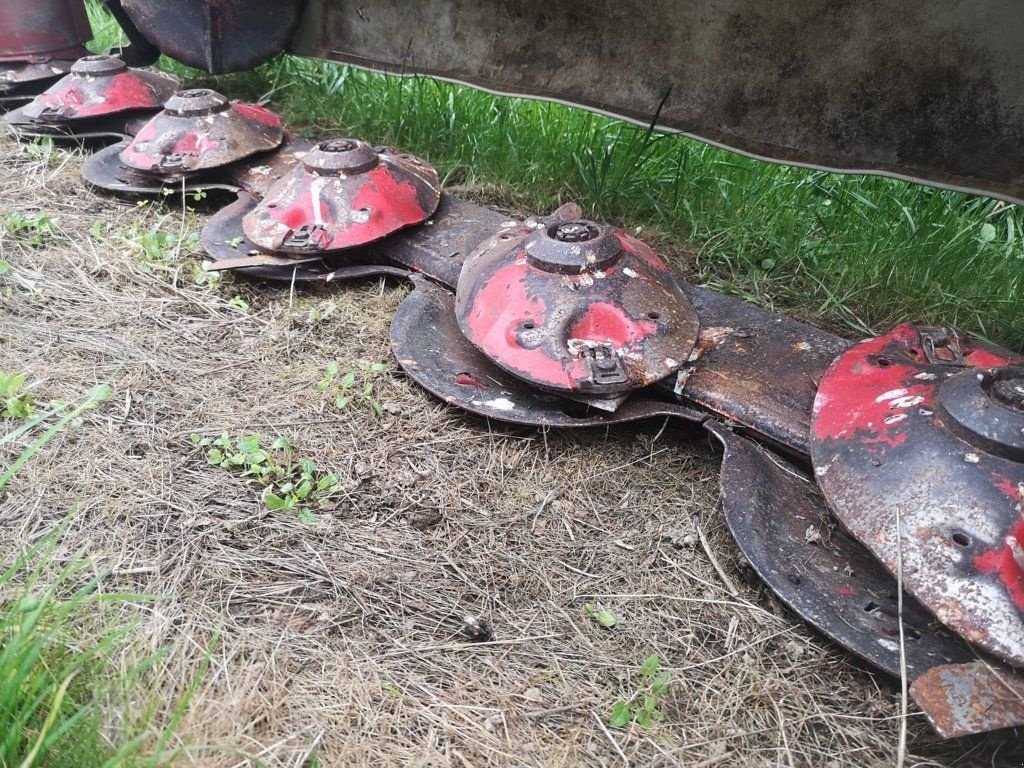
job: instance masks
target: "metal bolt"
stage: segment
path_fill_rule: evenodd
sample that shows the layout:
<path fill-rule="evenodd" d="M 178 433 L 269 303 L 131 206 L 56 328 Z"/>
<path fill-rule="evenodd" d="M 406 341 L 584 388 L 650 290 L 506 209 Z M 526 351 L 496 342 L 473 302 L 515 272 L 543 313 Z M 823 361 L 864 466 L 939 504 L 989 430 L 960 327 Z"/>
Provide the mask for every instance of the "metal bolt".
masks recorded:
<path fill-rule="evenodd" d="M 995 396 L 1006 404 L 1020 410 L 1024 410 L 1024 378 L 1009 378 L 996 381 L 992 387 L 992 391 Z"/>
<path fill-rule="evenodd" d="M 555 239 L 561 242 L 569 243 L 584 242 L 594 239 L 599 233 L 596 229 L 584 222 L 568 222 L 558 226 L 555 232 Z"/>

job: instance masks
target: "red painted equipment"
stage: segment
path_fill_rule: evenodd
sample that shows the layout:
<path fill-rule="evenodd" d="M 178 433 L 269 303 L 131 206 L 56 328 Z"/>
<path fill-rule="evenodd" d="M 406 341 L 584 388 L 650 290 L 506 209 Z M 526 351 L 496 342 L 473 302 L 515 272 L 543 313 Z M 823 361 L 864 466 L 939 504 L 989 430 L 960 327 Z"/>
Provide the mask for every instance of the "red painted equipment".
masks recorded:
<path fill-rule="evenodd" d="M 76 59 L 89 53 L 83 46 L 92 36 L 84 0 L 0 0 L 0 62 L 26 62 L 39 63 L 57 59 Z"/>
<path fill-rule="evenodd" d="M 500 367 L 537 387 L 566 394 L 611 397 L 645 386 L 676 372 L 687 361 L 697 338 L 698 321 L 691 305 L 662 261 L 645 244 L 620 231 L 584 220 L 565 221 L 555 218 L 512 225 L 479 246 L 465 263 L 458 282 L 456 310 L 460 326 L 467 338 Z"/>
<path fill-rule="evenodd" d="M 1021 358 L 987 344 L 966 339 L 954 331 L 905 324 L 885 336 L 861 342 L 839 357 L 822 378 L 814 407 L 811 448 L 816 477 L 829 505 L 845 527 L 877 556 L 894 575 L 901 567 L 905 588 L 959 635 L 1015 665 L 1024 665 L 1024 421 L 1024 369 Z"/>
<path fill-rule="evenodd" d="M 261 250 L 304 256 L 346 249 L 374 242 L 401 229 L 421 223 L 434 213 L 440 199 L 440 187 L 437 172 L 424 161 L 391 148 L 375 149 L 365 142 L 346 139 L 324 141 L 305 155 L 300 166 L 287 173 L 272 185 L 261 202 L 243 221 L 245 236 Z"/>
<path fill-rule="evenodd" d="M 23 115 L 32 120 L 53 123 L 81 120 L 131 111 L 159 110 L 179 87 L 179 79 L 173 75 L 159 72 L 128 68 L 122 60 L 114 56 L 85 56 L 74 63 L 69 74 L 37 97 L 21 111 Z"/>
<path fill-rule="evenodd" d="M 217 92 L 206 89 L 179 91 L 168 100 L 163 111 L 153 118 L 120 153 L 120 161 L 128 167 L 166 177 L 178 176 L 221 166 L 278 147 L 283 139 L 281 120 L 276 114 L 260 106 L 235 101 L 231 102 Z"/>

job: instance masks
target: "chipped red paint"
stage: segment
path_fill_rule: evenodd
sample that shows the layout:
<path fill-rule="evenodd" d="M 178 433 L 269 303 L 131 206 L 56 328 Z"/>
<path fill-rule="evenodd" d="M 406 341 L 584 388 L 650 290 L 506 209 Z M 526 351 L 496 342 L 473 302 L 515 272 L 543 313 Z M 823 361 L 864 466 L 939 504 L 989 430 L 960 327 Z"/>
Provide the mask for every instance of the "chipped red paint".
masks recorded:
<path fill-rule="evenodd" d="M 243 219 L 243 229 L 250 240 L 263 250 L 306 255 L 317 252 L 337 251 L 360 246 L 379 240 L 401 229 L 421 223 L 434 213 L 440 200 L 439 183 L 435 170 L 420 160 L 390 149 L 375 150 L 365 143 L 344 139 L 324 141 L 304 156 L 300 165 L 271 185 L 260 204 Z"/>
<path fill-rule="evenodd" d="M 457 384 L 467 386 L 472 386 L 480 389 L 484 389 L 484 384 L 472 375 L 468 373 L 459 373 L 455 380 Z"/>
<path fill-rule="evenodd" d="M 915 366 L 898 362 L 881 355 L 892 338 L 880 337 L 860 344 L 858 356 L 842 355 L 828 371 L 830 386 L 817 392 L 813 407 L 813 432 L 818 439 L 852 439 L 859 437 L 870 443 L 881 443 L 893 446 L 900 444 L 905 438 L 902 425 L 910 408 L 931 408 L 932 388 L 913 379 L 920 372 Z M 897 338 L 902 338 L 904 330 L 901 326 L 895 333 Z"/>
<path fill-rule="evenodd" d="M 49 112 L 58 120 L 82 119 L 109 115 L 127 111 L 159 109 L 163 103 L 177 87 L 177 78 L 161 73 L 133 71 L 124 71 L 110 76 L 89 76 L 73 72 L 40 95 L 25 109 L 26 115 L 37 119 Z"/>
<path fill-rule="evenodd" d="M 495 363 L 522 380 L 552 391 L 613 398 L 672 374 L 686 362 L 696 342 L 698 320 L 688 299 L 662 262 L 648 246 L 618 230 L 581 219 L 576 208 L 515 225 L 508 225 L 478 246 L 468 258 L 459 278 L 456 302 L 460 326 L 468 339 Z"/>
<path fill-rule="evenodd" d="M 248 119 L 258 122 L 273 128 L 281 127 L 282 123 L 281 119 L 278 115 L 262 106 L 236 101 L 231 103 L 233 109 Z"/>
<path fill-rule="evenodd" d="M 994 381 L 1013 380 L 1021 359 L 1011 353 L 943 328 L 922 328 L 906 323 L 888 335 L 856 344 L 837 358 L 821 378 L 813 412 L 811 454 L 818 483 L 838 520 L 895 575 L 900 562 L 906 588 L 952 630 L 1011 664 L 1024 666 L 1024 558 L 1020 488 L 1024 481 L 1024 463 L 1014 459 L 1021 416 L 993 394 Z"/>
<path fill-rule="evenodd" d="M 624 349 L 656 332 L 658 327 L 656 322 L 631 318 L 621 306 L 605 302 L 596 302 L 589 305 L 582 317 L 570 327 L 570 338 L 598 342 L 610 342 L 616 350 Z"/>
<path fill-rule="evenodd" d="M 542 328 L 547 320 L 547 308 L 541 296 L 529 292 L 527 288 L 527 274 L 535 269 L 522 260 L 502 267 L 478 292 L 471 311 L 465 320 L 471 329 L 474 342 L 490 358 L 503 360 L 503 367 L 548 386 L 571 389 L 590 376 L 589 367 L 581 360 L 564 361 L 550 357 L 542 347 L 526 348 L 519 343 L 518 336 L 523 329 Z"/>
<path fill-rule="evenodd" d="M 1024 612 L 1024 571 L 1018 563 L 1009 543 L 1005 543 L 1001 546 L 991 549 L 977 556 L 974 560 L 975 566 L 983 573 L 995 575 L 1003 585 L 1018 608 Z M 1013 526 L 1007 536 L 1011 536 L 1018 542 L 1024 545 L 1024 520 L 1020 520 L 1017 524 Z"/>

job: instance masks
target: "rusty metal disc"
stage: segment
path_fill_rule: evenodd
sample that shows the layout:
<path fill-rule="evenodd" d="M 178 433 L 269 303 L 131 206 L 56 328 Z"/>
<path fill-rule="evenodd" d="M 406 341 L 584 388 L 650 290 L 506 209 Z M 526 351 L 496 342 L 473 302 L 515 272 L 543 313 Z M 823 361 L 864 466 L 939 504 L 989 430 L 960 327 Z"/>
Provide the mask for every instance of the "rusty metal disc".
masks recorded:
<path fill-rule="evenodd" d="M 375 148 L 364 142 L 350 139 L 334 139 L 320 143 L 303 157 L 301 165 L 274 182 L 254 211 L 243 220 L 246 237 L 263 250 L 304 255 L 343 250 L 371 243 L 397 231 L 423 222 L 433 214 L 440 200 L 440 187 L 437 171 L 423 161 L 393 148 Z"/>
<path fill-rule="evenodd" d="M 72 67 L 70 73 L 38 96 L 22 113 L 31 120 L 49 123 L 59 123 L 89 119 L 130 111 L 158 111 L 179 87 L 179 79 L 171 74 L 139 69 L 130 69 L 120 58 L 113 56 L 97 55 L 80 58 Z"/>
<path fill-rule="evenodd" d="M 988 344 L 964 338 L 953 330 L 904 324 L 884 336 L 859 343 L 836 359 L 820 382 L 812 420 L 811 453 L 819 486 L 840 522 L 895 574 L 901 557 L 905 587 L 943 622 L 968 640 L 1017 666 L 1024 665 L 1024 523 L 1021 506 L 1024 495 L 1024 369 L 1021 358 Z"/>
<path fill-rule="evenodd" d="M 167 101 L 163 110 L 144 126 L 121 154 L 121 163 L 138 170 L 165 176 L 175 176 L 218 167 L 278 147 L 284 138 L 281 120 L 277 115 L 261 106 L 239 102 L 230 102 L 223 95 L 208 89 L 192 89 L 178 92 Z"/>
<path fill-rule="evenodd" d="M 466 337 L 499 366 L 532 385 L 563 394 L 609 397 L 626 393 L 673 374 L 685 364 L 697 339 L 698 320 L 691 304 L 662 261 L 645 244 L 616 229 L 580 219 L 566 221 L 556 216 L 506 228 L 480 245 L 467 260 L 459 278 L 456 307 L 459 324 Z"/>
<path fill-rule="evenodd" d="M 451 292 L 415 274 L 412 279 L 416 288 L 400 305 L 391 325 L 391 347 L 402 369 L 422 387 L 444 401 L 471 413 L 503 422 L 527 426 L 570 428 L 619 424 L 661 416 L 671 416 L 698 423 L 704 419 L 704 415 L 680 405 L 664 402 L 636 393 L 614 412 L 608 412 L 540 390 L 499 368 L 464 337 L 455 316 L 455 298 Z"/>
<path fill-rule="evenodd" d="M 864 546 L 844 532 L 830 514 L 812 479 L 795 465 L 736 433 L 718 421 L 708 420 L 704 425 L 724 446 L 721 486 L 723 511 L 734 538 L 752 567 L 781 601 L 825 635 L 874 666 L 898 678 L 901 674 L 899 640 L 902 615 L 905 664 L 912 695 L 940 736 L 951 738 L 1024 724 L 1024 677 L 992 659 L 978 659 L 978 652 L 947 628 L 905 592 L 901 614 L 897 600 L 897 583 Z"/>
<path fill-rule="evenodd" d="M 219 189 L 230 191 L 238 190 L 236 184 L 215 171 L 201 172 L 175 178 L 171 177 L 165 178 L 131 168 L 121 162 L 120 155 L 129 143 L 130 139 L 123 139 L 120 143 L 109 146 L 88 156 L 83 163 L 81 171 L 83 177 L 88 183 L 111 192 L 134 195 L 161 196 L 169 193 Z"/>
<path fill-rule="evenodd" d="M 56 141 L 77 142 L 88 139 L 113 139 L 119 141 L 127 140 L 139 130 L 148 120 L 148 115 L 128 112 L 61 123 L 47 123 L 26 118 L 23 106 L 5 113 L 3 120 L 12 131 L 20 138 L 34 138 L 41 137 L 50 138 Z"/>
<path fill-rule="evenodd" d="M 791 463 L 713 420 L 704 425 L 725 448 L 721 478 L 723 513 L 738 546 L 759 576 L 785 604 L 827 636 L 866 661 L 892 675 L 900 675 L 899 628 L 896 582 L 864 546 L 845 533 L 832 517 L 812 479 Z M 972 661 L 977 654 L 910 597 L 905 595 L 903 608 L 908 676 L 913 679 L 936 665 Z"/>

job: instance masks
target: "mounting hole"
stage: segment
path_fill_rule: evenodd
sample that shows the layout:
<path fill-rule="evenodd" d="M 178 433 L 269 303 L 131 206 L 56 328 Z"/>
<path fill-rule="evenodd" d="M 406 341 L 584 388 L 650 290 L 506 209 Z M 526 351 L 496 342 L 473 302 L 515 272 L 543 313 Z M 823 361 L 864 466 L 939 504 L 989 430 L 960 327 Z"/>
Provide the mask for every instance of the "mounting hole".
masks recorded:
<path fill-rule="evenodd" d="M 877 365 L 884 368 L 890 366 L 894 363 L 891 359 L 884 357 L 879 357 L 876 361 Z"/>
<path fill-rule="evenodd" d="M 952 541 L 960 547 L 968 547 L 971 543 L 971 538 L 965 533 L 959 531 L 953 533 L 951 536 Z"/>
<path fill-rule="evenodd" d="M 904 636 L 912 640 L 920 640 L 922 636 L 920 632 L 915 629 L 908 627 L 904 626 Z"/>
<path fill-rule="evenodd" d="M 530 321 L 523 322 L 522 328 L 525 330 L 533 330 L 536 326 L 534 322 Z"/>
<path fill-rule="evenodd" d="M 863 610 L 866 612 L 871 613 L 879 609 L 880 606 L 874 601 L 870 601 L 864 605 Z"/>
<path fill-rule="evenodd" d="M 798 574 L 792 573 L 787 575 L 787 578 L 790 583 L 796 586 L 800 585 L 801 581 L 801 577 Z"/>
<path fill-rule="evenodd" d="M 922 354 L 921 350 L 914 348 L 909 348 L 909 354 L 916 358 L 920 358 Z"/>
<path fill-rule="evenodd" d="M 659 312 L 655 311 L 652 311 L 647 314 L 648 318 L 652 320 L 659 320 L 661 316 Z"/>
<path fill-rule="evenodd" d="M 269 209 L 275 209 L 279 206 L 275 203 L 272 203 L 265 206 Z"/>

